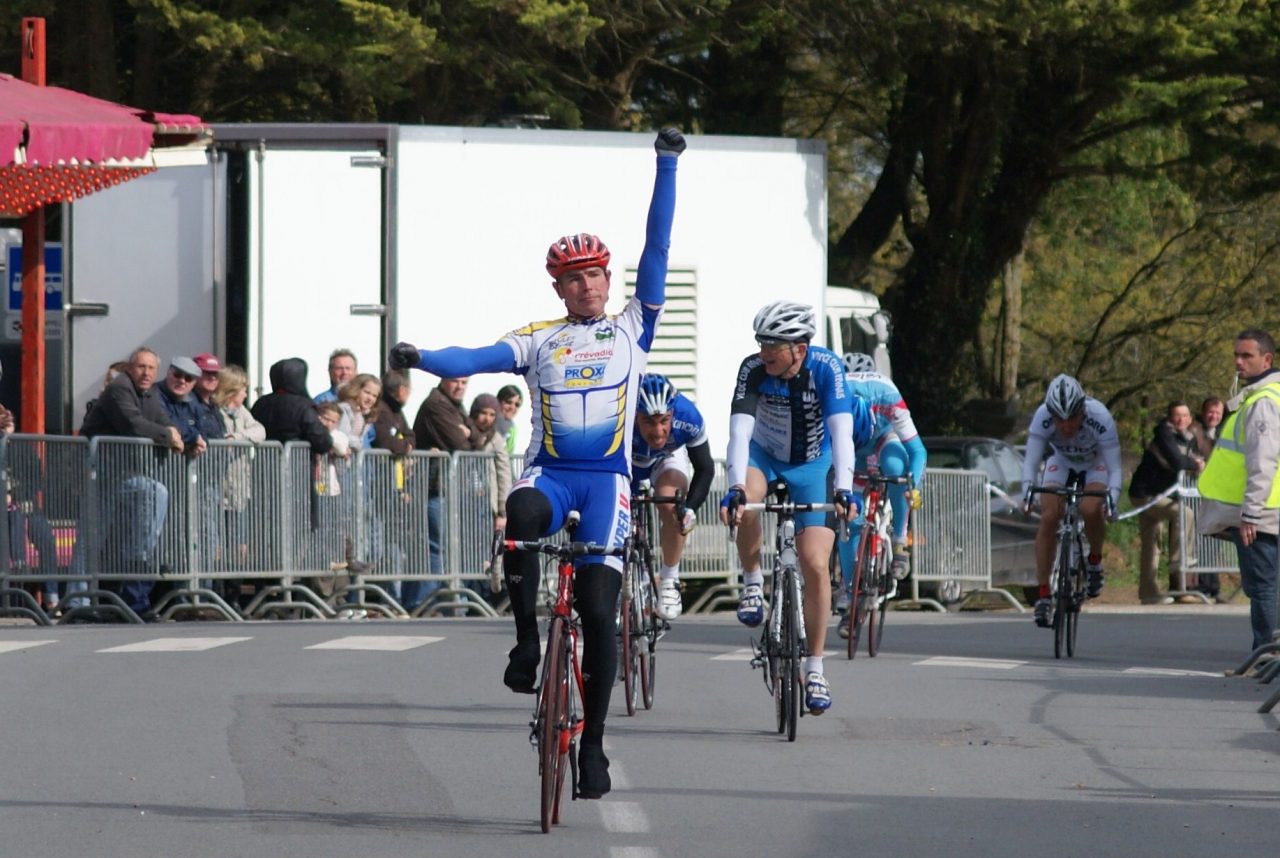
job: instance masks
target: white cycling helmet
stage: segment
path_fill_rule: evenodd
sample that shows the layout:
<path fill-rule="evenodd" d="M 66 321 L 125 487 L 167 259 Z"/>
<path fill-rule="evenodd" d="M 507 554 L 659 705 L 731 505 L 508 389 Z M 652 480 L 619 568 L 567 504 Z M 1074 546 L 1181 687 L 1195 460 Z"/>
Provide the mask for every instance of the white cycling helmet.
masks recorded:
<path fill-rule="evenodd" d="M 1047 386 L 1044 403 L 1051 416 L 1061 420 L 1067 420 L 1074 416 L 1084 406 L 1085 394 L 1077 379 L 1065 374 L 1059 374 Z"/>
<path fill-rule="evenodd" d="M 851 374 L 864 373 L 873 373 L 877 371 L 874 360 L 870 355 L 863 353 L 850 352 L 843 355 L 843 361 L 846 372 Z"/>
<path fill-rule="evenodd" d="M 753 325 L 757 338 L 791 342 L 808 342 L 816 333 L 816 327 L 813 308 L 809 305 L 788 301 L 777 301 L 763 307 L 756 315 Z"/>

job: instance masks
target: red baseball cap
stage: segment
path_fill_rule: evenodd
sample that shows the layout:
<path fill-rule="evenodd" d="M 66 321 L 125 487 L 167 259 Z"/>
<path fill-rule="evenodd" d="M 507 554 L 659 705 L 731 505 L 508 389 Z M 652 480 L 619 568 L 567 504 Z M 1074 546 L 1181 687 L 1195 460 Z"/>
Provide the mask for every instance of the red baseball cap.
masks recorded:
<path fill-rule="evenodd" d="M 202 353 L 194 356 L 193 360 L 203 373 L 217 374 L 222 369 L 221 365 L 217 357 L 209 353 Z"/>

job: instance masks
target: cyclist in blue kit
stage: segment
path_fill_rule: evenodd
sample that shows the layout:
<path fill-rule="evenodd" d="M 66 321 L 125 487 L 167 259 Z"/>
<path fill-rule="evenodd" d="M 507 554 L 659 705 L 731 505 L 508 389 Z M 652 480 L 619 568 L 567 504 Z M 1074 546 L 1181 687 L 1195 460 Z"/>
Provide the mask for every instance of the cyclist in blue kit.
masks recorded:
<path fill-rule="evenodd" d="M 721 521 L 738 525 L 736 541 L 743 572 L 743 591 L 736 614 L 742 623 L 754 627 L 764 619 L 761 563 L 762 529 L 758 513 L 744 513 L 740 504 L 763 501 L 770 483 L 778 478 L 787 484 L 789 500 L 798 503 L 825 503 L 833 497 L 838 515 L 846 519 L 857 510 L 859 499 L 851 492 L 854 459 L 852 413 L 841 358 L 825 348 L 808 345 L 817 330 L 812 306 L 779 300 L 759 310 L 753 324 L 760 351 L 742 361 L 732 401 L 727 466 L 729 489 L 721 503 Z M 797 513 L 797 550 L 803 581 L 803 614 L 809 651 L 805 663 L 805 705 L 813 715 L 822 714 L 831 704 L 830 688 L 823 671 L 823 652 L 830 606 L 830 582 L 826 568 L 835 536 L 823 511 Z"/>
<path fill-rule="evenodd" d="M 598 237 L 584 233 L 559 238 L 548 250 L 546 268 L 568 313 L 562 318 L 530 323 L 487 347 L 420 350 L 406 342 L 395 345 L 388 359 L 393 368 L 415 367 L 442 377 L 464 377 L 480 373 L 509 372 L 525 376 L 534 420 L 526 468 L 506 499 L 507 538 L 532 541 L 559 531 L 572 509 L 582 514 L 575 539 L 614 547 L 622 545 L 630 529 L 630 451 L 638 388 L 665 299 L 668 247 L 674 211 L 676 160 L 687 144 L 676 129 L 664 129 L 656 137 L 657 163 L 655 184 L 647 219 L 645 244 L 638 266 L 635 295 L 617 317 L 604 314 L 610 286 L 610 251 Z M 599 798 L 610 790 L 609 763 L 602 749 L 604 725 L 617 666 L 615 612 L 621 584 L 621 559 L 589 555 L 578 562 L 575 578 L 575 605 L 583 627 L 584 725 L 578 757 L 580 798 Z M 516 628 L 516 646 L 511 650 L 503 682 L 516 693 L 534 693 L 541 652 L 535 611 L 540 571 L 539 556 L 526 551 L 505 554 L 504 572 Z"/>
<path fill-rule="evenodd" d="M 694 404 L 663 375 L 650 373 L 642 376 L 632 449 L 633 491 L 641 480 L 650 480 L 657 497 L 670 496 L 678 492 L 685 496 L 684 504 L 678 508 L 668 504 L 658 505 L 661 557 L 659 572 L 658 612 L 666 620 L 676 619 L 682 614 L 682 599 L 679 587 L 679 567 L 686 539 L 696 525 L 696 512 L 707 497 L 715 471 L 703 417 Z"/>

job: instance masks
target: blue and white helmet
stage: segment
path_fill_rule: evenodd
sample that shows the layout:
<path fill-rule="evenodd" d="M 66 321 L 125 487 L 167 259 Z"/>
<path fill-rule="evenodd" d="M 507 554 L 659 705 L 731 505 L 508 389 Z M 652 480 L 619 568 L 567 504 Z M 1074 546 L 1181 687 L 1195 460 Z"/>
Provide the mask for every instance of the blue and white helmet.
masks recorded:
<path fill-rule="evenodd" d="M 866 373 L 871 373 L 877 371 L 874 359 L 866 353 L 850 352 L 843 355 L 843 362 L 846 372 L 851 374 Z"/>
<path fill-rule="evenodd" d="M 678 392 L 673 384 L 663 375 L 655 373 L 648 373 L 641 376 L 639 385 L 638 408 L 642 413 L 655 416 L 667 413 L 672 410 L 672 403 Z"/>

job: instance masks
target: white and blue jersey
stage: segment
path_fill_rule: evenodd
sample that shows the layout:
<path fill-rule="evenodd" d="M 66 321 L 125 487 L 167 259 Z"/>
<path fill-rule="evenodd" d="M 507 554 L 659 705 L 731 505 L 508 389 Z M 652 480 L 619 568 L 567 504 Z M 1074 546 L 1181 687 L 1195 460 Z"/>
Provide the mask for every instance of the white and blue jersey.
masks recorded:
<path fill-rule="evenodd" d="M 621 314 L 583 321 L 566 318 L 534 323 L 511 332 L 500 341 L 510 347 L 515 357 L 515 371 L 525 376 L 533 414 L 533 433 L 526 457 L 529 467 L 539 466 L 630 474 L 629 452 L 632 446 L 634 404 L 639 377 L 644 369 L 662 308 L 644 306 L 637 297 L 630 300 Z"/>
<path fill-rule="evenodd" d="M 896 386 L 889 378 L 874 372 L 846 374 L 847 387 L 850 394 L 859 396 L 867 403 L 872 417 L 873 427 L 869 441 L 858 447 L 856 452 L 861 457 L 877 449 L 890 435 L 905 444 L 918 436 L 918 432 L 913 422 L 904 399 Z"/>
<path fill-rule="evenodd" d="M 671 427 L 666 445 L 659 449 L 652 447 L 636 432 L 632 445 L 633 479 L 642 479 L 648 476 L 654 465 L 685 446 L 696 446 L 707 443 L 705 420 L 694 404 L 682 394 L 678 393 L 671 401 Z"/>
<path fill-rule="evenodd" d="M 825 348 L 810 346 L 797 374 L 786 379 L 769 375 L 758 353 L 747 358 L 741 363 L 731 407 L 730 436 L 727 459 L 728 485 L 745 485 L 748 465 L 759 468 L 768 479 L 775 475 L 787 480 L 793 501 L 820 502 L 827 498 L 826 476 L 828 468 L 834 467 L 834 489 L 851 489 L 853 472 L 852 417 L 841 359 Z"/>

